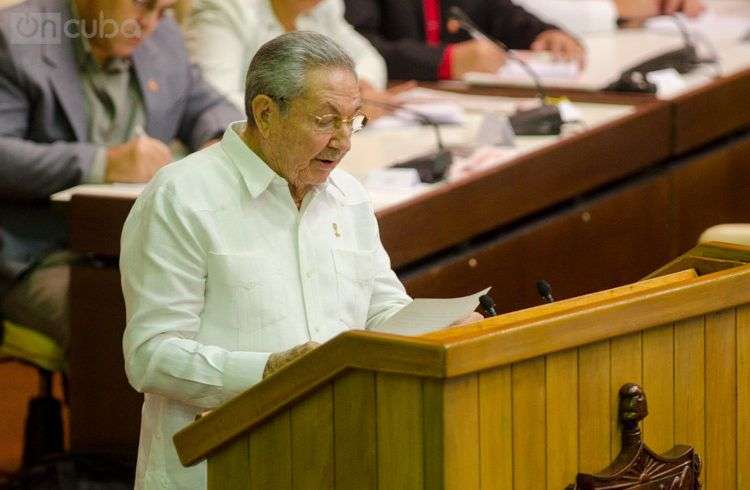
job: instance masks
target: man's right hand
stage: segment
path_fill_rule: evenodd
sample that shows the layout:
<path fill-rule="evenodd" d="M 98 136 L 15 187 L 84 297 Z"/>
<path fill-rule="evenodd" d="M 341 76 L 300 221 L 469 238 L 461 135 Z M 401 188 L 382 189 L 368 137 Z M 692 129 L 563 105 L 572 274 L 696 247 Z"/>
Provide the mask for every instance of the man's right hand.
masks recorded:
<path fill-rule="evenodd" d="M 172 154 L 168 147 L 162 141 L 146 136 L 138 136 L 125 143 L 107 149 L 107 164 L 105 174 L 105 182 L 121 182 L 136 183 L 149 181 L 159 168 L 172 161 Z"/>
<path fill-rule="evenodd" d="M 268 359 L 265 369 L 263 373 L 263 379 L 299 358 L 318 347 L 321 344 L 311 341 L 296 346 L 288 350 L 271 354 Z"/>
<path fill-rule="evenodd" d="M 489 40 L 469 40 L 453 45 L 451 64 L 451 74 L 453 78 L 459 79 L 467 72 L 480 72 L 495 73 L 506 61 L 506 53 Z"/>

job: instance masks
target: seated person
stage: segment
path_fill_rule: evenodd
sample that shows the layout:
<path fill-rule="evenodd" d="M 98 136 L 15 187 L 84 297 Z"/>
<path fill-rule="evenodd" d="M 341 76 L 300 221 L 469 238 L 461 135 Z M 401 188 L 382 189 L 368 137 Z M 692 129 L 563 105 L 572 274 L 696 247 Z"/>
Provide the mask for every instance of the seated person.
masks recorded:
<path fill-rule="evenodd" d="M 555 22 L 568 31 L 578 34 L 612 31 L 617 28 L 618 24 L 630 27 L 635 27 L 641 24 L 646 18 L 664 14 L 672 14 L 676 12 L 681 12 L 690 17 L 696 17 L 705 10 L 704 4 L 699 0 L 670 0 L 666 1 L 656 0 L 516 0 L 518 4 L 522 6 L 542 19 Z"/>
<path fill-rule="evenodd" d="M 123 341 L 126 371 L 132 386 L 145 394 L 135 488 L 206 488 L 205 463 L 189 468 L 181 467 L 171 437 L 203 411 L 217 407 L 301 355 L 345 330 L 379 326 L 411 301 L 390 266 L 389 258 L 381 243 L 373 207 L 362 185 L 336 166 L 350 148 L 350 136 L 365 124 L 354 62 L 336 43 L 320 34 L 300 31 L 282 35 L 261 46 L 250 64 L 246 79 L 247 121 L 230 125 L 221 142 L 162 169 L 136 202 L 124 226 L 120 267 L 127 313 L 127 326 Z M 474 312 L 465 322 L 482 318 Z"/>
<path fill-rule="evenodd" d="M 194 0 L 192 12 L 186 24 L 186 35 L 192 59 L 201 66 L 207 79 L 230 100 L 242 109 L 244 102 L 244 78 L 250 61 L 262 44 L 286 32 L 305 30 L 325 34 L 341 45 L 354 60 L 360 83 L 365 91 L 378 91 L 385 88 L 387 80 L 386 66 L 383 59 L 375 48 L 346 22 L 343 16 L 344 8 L 341 0 Z"/>
<path fill-rule="evenodd" d="M 503 64 L 507 55 L 491 41 L 472 39 L 454 23 L 446 22 L 450 6 L 459 6 L 476 25 L 488 35 L 497 38 L 512 49 L 550 50 L 556 57 L 584 62 L 584 50 L 577 40 L 553 25 L 545 23 L 508 0 L 346 0 L 346 19 L 378 49 L 386 61 L 390 78 L 408 80 L 459 79 L 469 71 L 496 72 Z"/>
<path fill-rule="evenodd" d="M 6 318 L 43 332 L 67 349 L 69 333 L 67 295 L 71 262 L 77 259 L 66 250 L 68 234 L 64 215 L 51 210 L 49 195 L 81 183 L 144 182 L 172 158 L 167 143 L 177 137 L 191 149 L 198 149 L 220 135 L 228 123 L 243 116 L 200 78 L 198 69 L 190 66 L 179 28 L 165 13 L 173 0 L 144 1 L 78 0 L 29 0 L 0 12 L 0 153 L 3 159 L 0 174 L 0 274 L 1 314 Z M 21 29 L 15 19 L 43 14 L 59 19 L 58 32 L 65 32 L 57 39 L 44 38 L 54 30 L 37 23 L 38 30 Z"/>

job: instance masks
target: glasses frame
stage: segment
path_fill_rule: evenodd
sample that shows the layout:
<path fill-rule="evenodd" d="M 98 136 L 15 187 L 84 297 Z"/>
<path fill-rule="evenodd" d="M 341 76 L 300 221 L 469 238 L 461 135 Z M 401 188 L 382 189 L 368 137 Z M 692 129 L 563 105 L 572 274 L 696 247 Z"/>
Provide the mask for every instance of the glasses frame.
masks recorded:
<path fill-rule="evenodd" d="M 315 131 L 324 134 L 332 134 L 341 129 L 345 124 L 349 128 L 350 134 L 355 134 L 365 128 L 368 122 L 368 116 L 362 112 L 358 112 L 349 118 L 343 118 L 335 114 L 325 114 L 320 116 L 316 115 L 312 115 L 313 119 L 315 122 Z M 332 128 L 321 127 L 321 120 L 329 117 L 333 117 Z M 354 129 L 354 121 L 358 118 L 362 118 L 362 122 L 360 127 Z"/>

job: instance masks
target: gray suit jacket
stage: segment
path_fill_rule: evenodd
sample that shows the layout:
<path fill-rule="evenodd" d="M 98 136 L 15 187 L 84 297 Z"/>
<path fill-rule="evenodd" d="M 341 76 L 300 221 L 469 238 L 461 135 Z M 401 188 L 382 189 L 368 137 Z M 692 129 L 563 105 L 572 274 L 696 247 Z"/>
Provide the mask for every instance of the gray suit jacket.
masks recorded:
<path fill-rule="evenodd" d="M 39 13 L 58 16 L 62 24 L 71 18 L 68 0 L 29 0 L 0 12 L 0 248 L 0 294 L 22 271 L 49 251 L 66 247 L 67 231 L 63 218 L 52 213 L 47 199 L 52 193 L 79 184 L 94 160 L 98 147 L 87 142 L 87 115 L 85 111 L 83 88 L 76 64 L 73 40 L 63 35 L 54 43 L 20 44 L 25 27 L 34 28 L 33 17 Z M 141 44 L 132 56 L 133 66 L 143 97 L 146 113 L 146 133 L 167 143 L 179 137 L 192 151 L 221 133 L 229 122 L 242 119 L 243 115 L 227 102 L 203 80 L 197 68 L 190 64 L 179 28 L 171 18 L 164 18 L 154 33 Z"/>

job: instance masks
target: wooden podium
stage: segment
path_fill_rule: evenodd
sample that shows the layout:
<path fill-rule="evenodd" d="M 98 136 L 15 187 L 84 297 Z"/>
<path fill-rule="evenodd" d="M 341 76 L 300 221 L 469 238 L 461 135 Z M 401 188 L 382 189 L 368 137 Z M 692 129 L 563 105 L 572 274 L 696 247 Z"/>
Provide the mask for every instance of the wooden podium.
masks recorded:
<path fill-rule="evenodd" d="M 620 451 L 620 430 L 617 420 L 618 389 L 625 383 L 639 383 L 648 395 L 650 414 L 643 423 L 643 438 L 653 450 L 664 452 L 676 444 L 690 444 L 705 463 L 701 479 L 708 490 L 750 489 L 750 264 L 750 249 L 719 243 L 699 247 L 639 283 L 492 318 L 476 324 L 411 338 L 358 331 L 344 333 L 179 432 L 174 438 L 182 463 L 189 465 L 208 459 L 208 489 L 493 489 L 561 489 L 574 482 L 578 472 L 592 473 L 605 468 Z"/>

